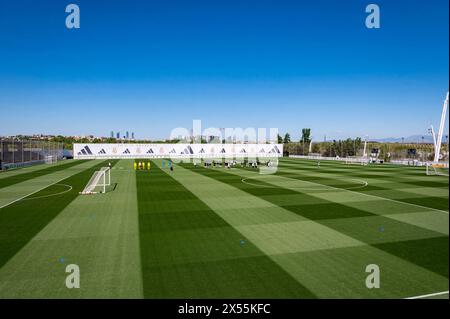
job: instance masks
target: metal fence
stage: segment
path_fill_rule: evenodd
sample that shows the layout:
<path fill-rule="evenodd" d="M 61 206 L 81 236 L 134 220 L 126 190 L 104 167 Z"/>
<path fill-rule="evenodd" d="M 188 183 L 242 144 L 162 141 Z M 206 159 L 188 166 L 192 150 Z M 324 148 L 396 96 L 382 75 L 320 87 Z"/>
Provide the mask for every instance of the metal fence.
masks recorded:
<path fill-rule="evenodd" d="M 0 139 L 0 170 L 2 170 L 19 167 L 27 166 L 46 162 L 50 157 L 53 161 L 62 159 L 63 155 L 63 144 L 61 143 L 46 141 L 27 140 L 7 139 Z"/>

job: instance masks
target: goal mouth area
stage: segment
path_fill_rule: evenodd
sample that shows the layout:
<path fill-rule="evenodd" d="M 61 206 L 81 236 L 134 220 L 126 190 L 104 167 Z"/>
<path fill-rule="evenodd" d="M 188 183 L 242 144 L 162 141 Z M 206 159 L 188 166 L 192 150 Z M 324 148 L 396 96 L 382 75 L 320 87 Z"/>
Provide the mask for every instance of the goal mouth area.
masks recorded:
<path fill-rule="evenodd" d="M 345 160 L 345 164 L 348 165 L 353 165 L 351 164 L 358 165 L 368 165 L 369 161 L 369 159 L 365 157 L 346 157 Z"/>
<path fill-rule="evenodd" d="M 434 168 L 449 168 L 449 166 L 446 162 L 446 164 L 442 163 L 437 163 L 429 165 Z"/>
<path fill-rule="evenodd" d="M 449 177 L 449 163 L 427 163 L 426 166 L 426 175 L 443 176 Z"/>
<path fill-rule="evenodd" d="M 103 167 L 99 170 L 94 172 L 92 176 L 86 185 L 82 192 L 79 192 L 80 195 L 86 195 L 99 194 L 106 193 L 106 186 L 110 186 L 111 184 L 111 169 L 108 167 Z M 103 188 L 102 189 L 102 191 L 95 191 L 95 189 L 99 187 Z"/>

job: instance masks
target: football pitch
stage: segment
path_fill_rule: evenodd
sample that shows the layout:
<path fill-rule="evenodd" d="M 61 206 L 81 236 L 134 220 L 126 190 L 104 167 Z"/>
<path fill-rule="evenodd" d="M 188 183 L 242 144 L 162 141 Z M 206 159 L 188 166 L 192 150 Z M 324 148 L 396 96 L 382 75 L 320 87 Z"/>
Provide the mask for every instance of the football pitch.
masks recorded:
<path fill-rule="evenodd" d="M 109 161 L 93 160 L 64 161 L 53 165 L 39 165 L 0 174 L 0 298 L 333 298 L 448 298 L 449 244 L 449 177 L 425 175 L 425 168 L 387 165 L 347 165 L 341 162 L 311 161 L 289 158 L 281 158 L 276 174 L 266 175 L 250 168 L 222 168 L 195 166 L 189 163 L 175 164 L 173 172 L 167 166 L 167 160 L 152 160 L 151 170 L 133 170 L 134 160 L 112 160 L 111 184 L 105 194 L 79 195 L 95 171 L 107 165 Z M 80 268 L 80 289 L 66 288 L 66 266 L 73 264 Z M 367 265 L 377 265 L 380 271 L 380 287 L 371 289 L 366 286 Z"/>

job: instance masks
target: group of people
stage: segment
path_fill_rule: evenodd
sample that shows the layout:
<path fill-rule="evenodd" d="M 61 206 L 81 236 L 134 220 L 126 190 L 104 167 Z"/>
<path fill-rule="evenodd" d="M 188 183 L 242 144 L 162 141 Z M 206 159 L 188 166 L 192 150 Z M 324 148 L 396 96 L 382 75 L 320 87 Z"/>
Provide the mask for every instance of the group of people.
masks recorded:
<path fill-rule="evenodd" d="M 214 167 L 218 166 L 220 167 L 222 166 L 222 162 L 210 161 L 204 161 L 204 165 L 205 167 L 209 167 L 213 166 Z M 231 168 L 231 167 L 236 165 L 238 163 L 235 161 L 227 161 L 223 163 L 223 164 L 225 168 Z M 196 162 L 195 164 L 194 162 L 194 166 L 197 166 Z"/>
<path fill-rule="evenodd" d="M 167 163 L 168 166 L 171 172 L 172 171 L 174 170 L 174 165 L 171 160 L 168 160 Z M 163 159 L 162 164 L 163 169 L 165 166 L 165 162 Z"/>
<path fill-rule="evenodd" d="M 137 162 L 134 162 L 134 169 L 137 170 L 150 170 L 151 168 L 151 163 L 150 161 L 144 162 L 145 161 L 141 161 Z M 173 171 L 173 165 L 172 161 L 167 161 L 167 164 L 170 170 Z M 163 169 L 165 166 L 165 162 L 163 159 L 162 164 Z"/>
<path fill-rule="evenodd" d="M 137 170 L 150 170 L 151 168 L 151 163 L 150 161 L 146 162 L 142 162 L 141 161 L 137 162 L 134 162 L 134 169 Z"/>

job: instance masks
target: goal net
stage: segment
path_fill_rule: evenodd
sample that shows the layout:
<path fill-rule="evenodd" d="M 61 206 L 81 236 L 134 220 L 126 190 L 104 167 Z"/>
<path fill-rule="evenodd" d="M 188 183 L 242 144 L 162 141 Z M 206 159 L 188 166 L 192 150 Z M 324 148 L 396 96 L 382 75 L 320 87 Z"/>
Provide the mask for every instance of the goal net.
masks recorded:
<path fill-rule="evenodd" d="M 426 166 L 426 175 L 430 175 L 447 176 L 448 178 L 449 174 L 449 164 L 447 163 L 427 163 Z"/>
<path fill-rule="evenodd" d="M 84 195 L 88 194 L 105 193 L 106 191 L 106 186 L 109 186 L 111 182 L 110 169 L 109 167 L 103 167 L 98 171 L 94 173 L 82 192 L 79 193 Z"/>
<path fill-rule="evenodd" d="M 45 156 L 45 160 L 44 158 L 46 164 L 52 164 L 57 162 L 57 158 L 56 156 L 49 155 Z"/>
<path fill-rule="evenodd" d="M 369 161 L 368 158 L 362 157 L 348 157 L 345 159 L 345 163 L 348 165 L 349 164 L 366 165 L 367 165 Z"/>

